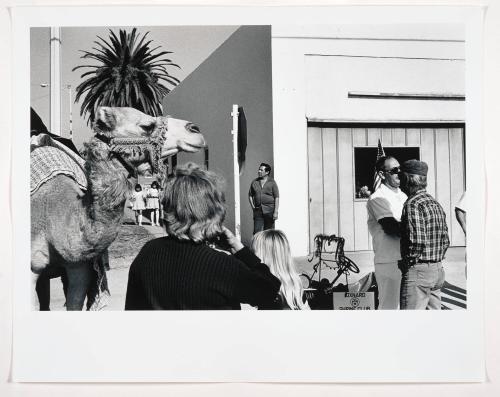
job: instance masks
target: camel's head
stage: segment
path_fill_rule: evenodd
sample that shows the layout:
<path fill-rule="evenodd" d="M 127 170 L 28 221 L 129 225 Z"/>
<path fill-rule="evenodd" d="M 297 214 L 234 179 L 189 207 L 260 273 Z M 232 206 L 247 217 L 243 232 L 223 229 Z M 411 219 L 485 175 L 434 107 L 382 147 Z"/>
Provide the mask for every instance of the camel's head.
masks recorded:
<path fill-rule="evenodd" d="M 142 165 L 149 162 L 158 161 L 164 162 L 168 157 L 181 151 L 190 152 L 196 152 L 207 145 L 198 127 L 194 123 L 173 118 L 169 116 L 161 117 L 153 117 L 145 114 L 138 110 L 127 107 L 100 107 L 96 113 L 96 119 L 93 126 L 96 133 L 113 140 L 116 145 L 122 147 L 120 152 L 124 159 L 140 169 L 145 170 Z M 140 145 L 140 141 L 157 143 L 158 153 L 152 153 L 148 150 L 136 150 Z M 155 169 L 154 164 L 149 164 Z M 129 149 L 126 148 L 129 141 Z"/>

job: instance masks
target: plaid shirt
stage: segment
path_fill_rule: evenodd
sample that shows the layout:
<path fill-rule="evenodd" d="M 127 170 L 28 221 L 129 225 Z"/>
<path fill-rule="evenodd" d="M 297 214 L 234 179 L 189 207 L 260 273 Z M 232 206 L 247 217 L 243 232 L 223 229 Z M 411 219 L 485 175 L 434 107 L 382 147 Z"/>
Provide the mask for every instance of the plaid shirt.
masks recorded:
<path fill-rule="evenodd" d="M 435 199 L 424 190 L 419 190 L 405 202 L 403 209 L 401 223 L 402 230 L 401 243 L 401 252 L 403 260 L 409 265 L 412 265 L 419 261 L 424 262 L 428 261 L 433 262 L 441 262 L 449 246 L 448 228 L 446 222 L 446 216 L 442 207 Z"/>

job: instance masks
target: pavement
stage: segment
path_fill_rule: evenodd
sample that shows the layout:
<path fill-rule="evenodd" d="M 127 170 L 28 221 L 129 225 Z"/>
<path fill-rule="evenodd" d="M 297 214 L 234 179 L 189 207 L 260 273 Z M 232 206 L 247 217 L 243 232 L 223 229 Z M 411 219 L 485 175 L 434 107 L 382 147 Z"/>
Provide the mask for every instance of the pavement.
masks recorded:
<path fill-rule="evenodd" d="M 123 310 L 124 306 L 128 276 L 128 272 L 130 265 L 144 243 L 148 240 L 166 235 L 164 228 L 151 225 L 149 219 L 145 219 L 142 226 L 135 225 L 132 211 L 127 208 L 124 221 L 117 238 L 109 248 L 110 262 L 110 269 L 107 273 L 108 283 L 111 294 L 103 310 Z M 442 290 L 442 309 L 464 309 L 466 305 L 465 247 L 455 247 L 448 250 L 446 259 L 443 263 L 446 275 L 446 283 Z M 373 252 L 369 251 L 361 252 L 346 252 L 345 255 L 355 262 L 360 270 L 357 274 L 342 275 L 336 283 L 351 284 L 356 282 L 369 273 L 374 271 L 373 262 Z M 51 279 L 51 310 L 65 310 L 64 304 L 65 300 L 60 279 Z M 298 272 L 313 275 L 313 265 L 318 262 L 318 258 L 304 257 L 295 257 L 295 262 Z M 322 267 L 321 278 L 326 278 L 331 282 L 337 274 L 336 270 Z M 317 273 L 313 279 L 318 280 Z"/>

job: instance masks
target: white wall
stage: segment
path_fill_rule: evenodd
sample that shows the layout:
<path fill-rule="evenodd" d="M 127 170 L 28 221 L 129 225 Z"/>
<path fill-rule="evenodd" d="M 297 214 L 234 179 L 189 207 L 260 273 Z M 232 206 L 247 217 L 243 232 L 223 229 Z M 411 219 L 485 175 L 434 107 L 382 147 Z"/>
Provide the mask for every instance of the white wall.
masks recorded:
<path fill-rule="evenodd" d="M 309 55 L 305 57 L 306 63 L 306 114 L 308 119 L 336 121 L 378 121 L 382 122 L 403 121 L 463 121 L 466 102 L 453 100 L 420 100 L 398 99 L 348 98 L 348 92 L 404 94 L 450 94 L 465 95 L 465 60 L 398 58 L 383 58 L 340 56 L 313 56 Z"/>
<path fill-rule="evenodd" d="M 354 120 L 359 121 L 461 121 L 465 119 L 464 102 L 364 99 L 348 99 L 345 91 L 363 91 L 417 93 L 463 94 L 465 83 L 464 60 L 465 56 L 464 31 L 459 25 L 411 25 L 331 26 L 273 26 L 272 39 L 273 57 L 273 117 L 275 176 L 280 188 L 280 216 L 276 226 L 285 231 L 290 240 L 294 256 L 308 254 L 308 193 L 307 152 L 307 118 L 334 121 Z"/>

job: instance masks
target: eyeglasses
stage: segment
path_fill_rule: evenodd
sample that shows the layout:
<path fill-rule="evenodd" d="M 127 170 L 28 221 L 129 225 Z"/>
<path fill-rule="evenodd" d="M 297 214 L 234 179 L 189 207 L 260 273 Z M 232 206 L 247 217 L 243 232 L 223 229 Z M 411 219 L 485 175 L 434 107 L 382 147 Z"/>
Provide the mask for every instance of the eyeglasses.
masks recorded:
<path fill-rule="evenodd" d="M 383 171 L 385 172 L 392 175 L 399 174 L 401 172 L 400 167 L 395 167 L 389 170 Z"/>

